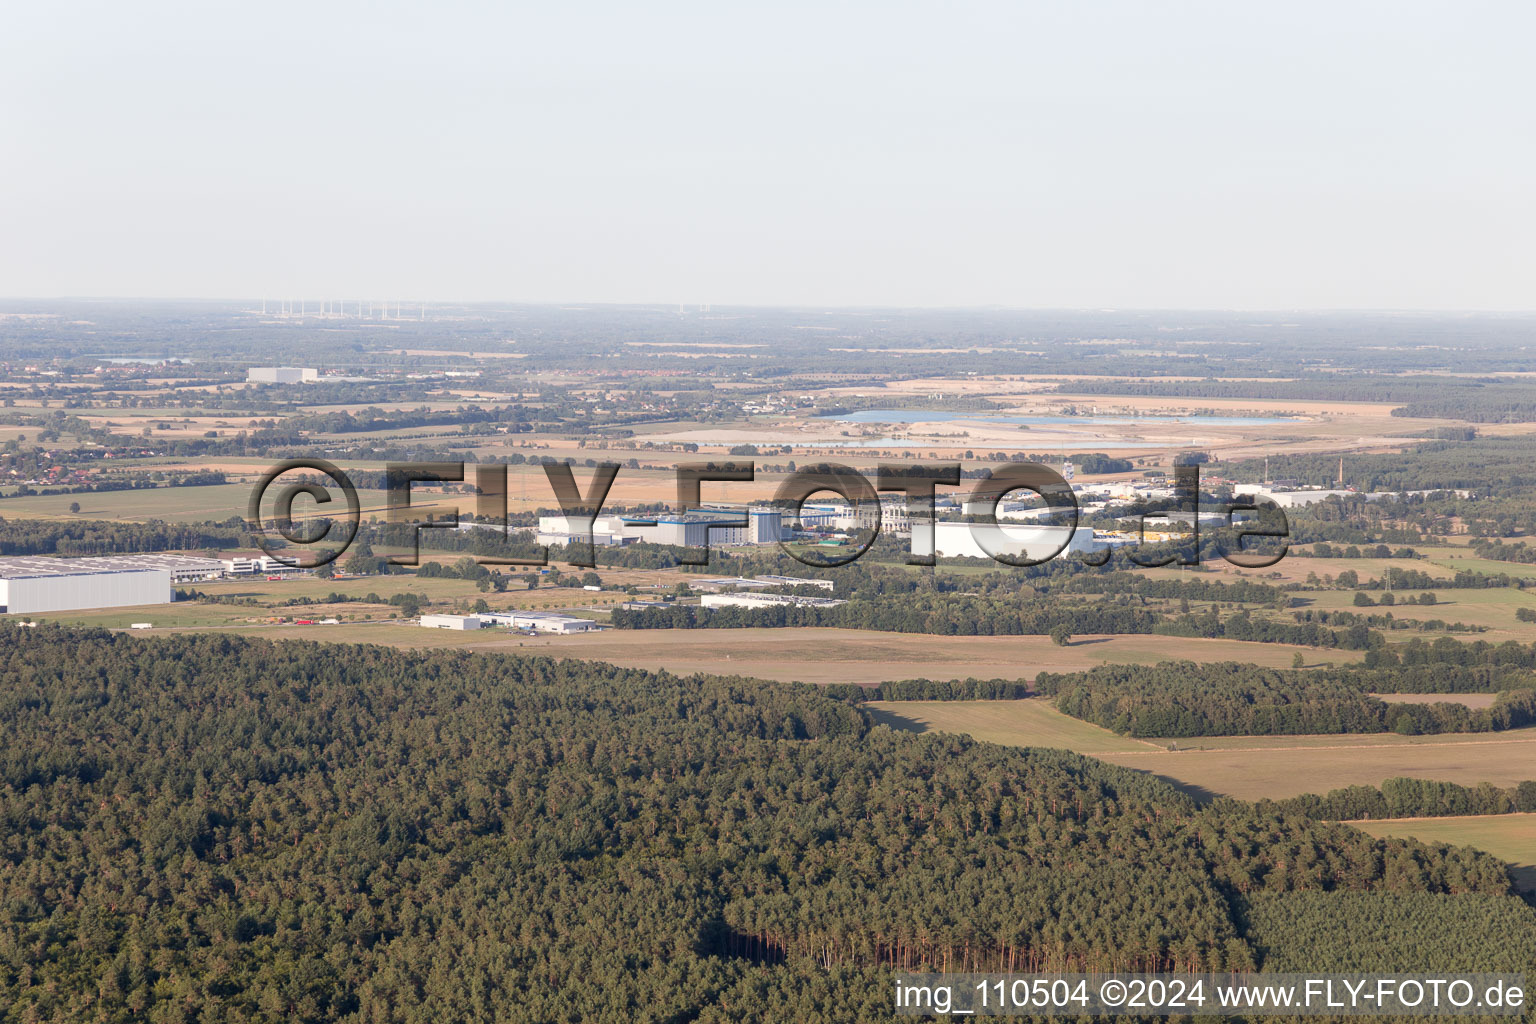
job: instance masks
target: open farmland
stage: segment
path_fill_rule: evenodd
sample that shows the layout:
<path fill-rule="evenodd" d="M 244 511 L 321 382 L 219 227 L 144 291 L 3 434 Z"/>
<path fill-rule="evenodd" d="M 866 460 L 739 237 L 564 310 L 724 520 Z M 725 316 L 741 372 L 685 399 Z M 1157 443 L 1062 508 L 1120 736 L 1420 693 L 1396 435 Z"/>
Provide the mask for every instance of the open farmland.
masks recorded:
<path fill-rule="evenodd" d="M 339 641 L 384 643 L 400 647 L 457 646 L 603 661 L 626 667 L 664 670 L 680 674 L 715 673 L 818 684 L 878 682 L 913 678 L 947 680 L 967 677 L 1025 679 L 1042 670 L 1073 671 L 1109 663 L 1154 662 L 1180 658 L 1245 661 L 1279 667 L 1289 665 L 1294 652 L 1353 661 L 1359 652 L 1326 651 L 1285 645 L 1141 635 L 1078 638 L 1072 646 L 1060 647 L 1044 636 L 954 637 L 844 629 L 608 630 L 584 635 L 524 637 L 501 630 L 448 632 L 403 625 L 388 627 L 346 623 L 323 627 L 262 628 L 260 635 Z"/>
<path fill-rule="evenodd" d="M 1198 795 L 1228 795 L 1243 799 L 1282 798 L 1306 793 L 1319 793 L 1352 785 L 1376 786 L 1391 777 L 1433 778 L 1470 787 L 1485 782 L 1508 787 L 1530 777 L 1536 764 L 1536 727 L 1496 734 L 1446 734 L 1432 737 L 1396 737 L 1394 733 L 1362 736 L 1200 738 L 1194 741 L 1182 741 L 1180 750 L 1106 755 L 1106 759 L 1124 766 L 1155 773 Z M 1198 743 L 1208 749 L 1182 749 L 1182 742 Z"/>
<path fill-rule="evenodd" d="M 1145 741 L 1119 735 L 1095 725 L 1062 714 L 1044 697 L 1022 700 L 972 701 L 927 701 L 871 702 L 865 705 L 878 722 L 902 731 L 938 731 L 964 733 L 982 741 L 1005 744 L 1063 748 L 1086 754 L 1147 750 L 1154 745 Z"/>
<path fill-rule="evenodd" d="M 1442 780 L 1469 786 L 1485 781 L 1507 787 L 1536 775 L 1536 727 L 1506 732 L 1409 737 L 1389 733 L 1364 735 L 1203 737 L 1148 743 L 1114 734 L 1061 714 L 1041 699 L 1025 701 L 903 702 L 877 705 L 884 721 L 897 726 L 902 718 L 911 728 L 961 732 L 989 741 L 1021 746 L 1059 746 L 1157 775 L 1200 797 L 1231 796 L 1243 799 L 1281 798 L 1355 785 L 1378 785 L 1387 778 L 1402 776 Z M 1010 708 L 1013 703 L 1031 705 L 1025 710 Z"/>
<path fill-rule="evenodd" d="M 90 493 L 39 495 L 7 498 L 0 502 L 0 511 L 6 518 L 93 519 L 115 521 L 217 522 L 246 515 L 254 483 L 231 483 L 219 485 L 148 488 Z M 361 514 L 383 516 L 386 507 L 384 491 L 358 488 Z M 434 501 L 433 496 L 413 494 L 412 507 L 418 510 L 452 506 L 450 502 Z M 303 518 L 314 506 L 307 498 L 294 502 L 294 518 Z M 78 514 L 68 511 L 72 503 L 81 506 Z"/>
<path fill-rule="evenodd" d="M 1344 611 L 1382 614 L 1389 612 L 1397 619 L 1423 621 L 1435 619 L 1488 628 L 1490 632 L 1480 636 L 1494 642 L 1509 638 L 1523 639 L 1530 634 L 1530 625 L 1517 621 L 1516 612 L 1520 608 L 1536 609 L 1536 593 L 1510 587 L 1482 589 L 1467 588 L 1431 590 L 1437 599 L 1434 605 L 1407 604 L 1405 599 L 1423 592 L 1417 590 L 1396 594 L 1397 602 L 1390 607 L 1358 608 L 1353 603 L 1355 591 L 1318 591 L 1295 595 L 1304 602 L 1300 607 L 1321 611 Z M 1370 596 L 1378 602 L 1383 592 L 1371 591 Z"/>
<path fill-rule="evenodd" d="M 1455 558 L 1444 561 L 1367 558 L 1318 558 L 1299 553 L 1289 553 L 1272 567 L 1261 570 L 1243 569 L 1218 559 L 1207 560 L 1203 565 L 1228 577 L 1251 579 L 1265 579 L 1276 584 L 1291 583 L 1307 583 L 1310 576 L 1319 579 L 1335 576 L 1346 570 L 1354 570 L 1362 581 L 1379 579 L 1388 568 L 1405 568 L 1417 570 L 1438 578 L 1451 579 L 1458 570 L 1473 569 L 1472 559 Z M 1177 573 L 1177 569 L 1161 569 L 1155 571 L 1165 574 Z M 1351 592 L 1345 594 L 1346 599 L 1353 597 Z"/>
<path fill-rule="evenodd" d="M 99 519 L 117 521 L 142 521 L 156 519 L 172 522 L 218 521 L 245 514 L 251 492 L 249 484 L 217 485 L 185 487 L 165 487 L 72 494 L 52 494 L 6 498 L 0 505 L 0 511 L 8 518 Z M 78 513 L 68 512 L 72 503 L 81 506 Z M 360 498 L 366 502 L 368 497 L 360 493 Z"/>
<path fill-rule="evenodd" d="M 1482 558 L 1470 553 L 1455 555 L 1448 552 L 1431 551 L 1427 553 L 1426 561 L 1413 563 L 1415 567 L 1427 568 L 1436 565 L 1456 571 L 1465 571 L 1489 574 L 1504 574 L 1509 576 L 1531 578 L 1536 576 L 1536 565 Z"/>

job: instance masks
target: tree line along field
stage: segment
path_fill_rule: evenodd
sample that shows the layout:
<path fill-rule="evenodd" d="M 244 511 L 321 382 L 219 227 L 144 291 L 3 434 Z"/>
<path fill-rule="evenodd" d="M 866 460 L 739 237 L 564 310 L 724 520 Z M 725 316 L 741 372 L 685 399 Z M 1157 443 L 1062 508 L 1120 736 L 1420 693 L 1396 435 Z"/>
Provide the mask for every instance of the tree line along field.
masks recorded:
<path fill-rule="evenodd" d="M 1454 734 L 1429 738 L 1419 743 L 1353 743 L 1354 737 L 1334 737 L 1340 742 L 1293 744 L 1280 737 L 1264 737 L 1272 743 L 1262 747 L 1235 747 L 1105 755 L 1106 760 L 1168 778 L 1196 795 L 1227 795 L 1244 799 L 1278 798 L 1321 792 L 1351 785 L 1378 785 L 1387 778 L 1406 777 L 1440 780 L 1471 786 L 1486 782 L 1508 787 L 1531 777 L 1536 759 L 1536 730 L 1528 729 L 1499 734 Z"/>
<path fill-rule="evenodd" d="M 1378 837 L 1394 836 L 1414 838 L 1427 843 L 1444 843 L 1454 846 L 1470 846 L 1493 854 L 1509 862 L 1514 869 L 1517 884 L 1525 891 L 1536 893 L 1536 814 L 1519 814 L 1353 821 L 1348 823 Z"/>
<path fill-rule="evenodd" d="M 1012 746 L 1053 747 L 1096 756 L 1110 753 L 1148 750 L 1156 747 L 1152 742 L 1119 735 L 1095 725 L 1060 714 L 1049 700 L 1036 698 L 1010 701 L 882 701 L 865 704 L 875 722 L 904 732 L 936 731 L 967 734 L 980 741 Z"/>
<path fill-rule="evenodd" d="M 1421 621 L 1435 619 L 1486 627 L 1490 632 L 1478 635 L 1485 639 L 1523 638 L 1528 640 L 1536 636 L 1536 627 L 1516 619 L 1516 611 L 1522 608 L 1536 610 L 1536 592 L 1510 587 L 1484 588 L 1424 589 L 1437 597 L 1434 605 L 1410 605 L 1403 599 L 1417 596 L 1421 591 L 1412 591 L 1397 595 L 1397 603 L 1389 607 L 1361 608 L 1353 604 L 1355 590 L 1320 590 L 1301 592 L 1295 595 L 1302 607 L 1323 611 L 1341 611 L 1375 613 L 1391 612 L 1395 618 Z M 1370 597 L 1380 599 L 1382 591 L 1370 591 Z"/>

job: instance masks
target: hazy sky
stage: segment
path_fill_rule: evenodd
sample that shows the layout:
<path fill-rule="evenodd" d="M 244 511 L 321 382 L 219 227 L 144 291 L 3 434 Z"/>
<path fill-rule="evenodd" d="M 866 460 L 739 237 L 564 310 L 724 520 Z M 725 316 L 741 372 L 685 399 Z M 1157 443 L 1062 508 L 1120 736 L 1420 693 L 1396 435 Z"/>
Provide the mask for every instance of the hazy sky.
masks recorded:
<path fill-rule="evenodd" d="M 280 296 L 847 305 L 1536 308 L 1536 63 L 1530 56 L 1536 13 L 1529 3 L 1208 2 L 798 3 L 186 3 L 9 2 L 0 15 L 0 296 Z"/>

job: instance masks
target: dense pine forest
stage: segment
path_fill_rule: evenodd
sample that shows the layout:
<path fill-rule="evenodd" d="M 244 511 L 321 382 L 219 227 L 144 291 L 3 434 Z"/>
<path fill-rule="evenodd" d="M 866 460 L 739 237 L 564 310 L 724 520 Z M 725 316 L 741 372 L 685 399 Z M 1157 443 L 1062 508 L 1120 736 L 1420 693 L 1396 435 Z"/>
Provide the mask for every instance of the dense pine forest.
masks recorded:
<path fill-rule="evenodd" d="M 1397 732 L 1408 735 L 1460 732 L 1487 732 L 1516 728 L 1536 722 L 1536 690 L 1526 686 L 1500 691 L 1491 707 L 1476 710 L 1453 702 L 1391 704 L 1374 697 L 1358 683 L 1382 672 L 1278 670 L 1238 662 L 1202 663 L 1180 661 L 1145 665 L 1101 666 L 1081 673 L 1038 673 L 1033 686 L 1041 693 L 1055 697 L 1060 711 L 1124 734 L 1140 737 L 1185 737 L 1215 735 L 1286 735 Z"/>
<path fill-rule="evenodd" d="M 1536 968 L 1536 912 L 1512 895 L 1507 866 L 1484 853 L 1382 839 L 1285 809 L 1224 801 L 1204 809 L 1155 778 L 1059 751 L 1022 750 L 873 726 L 856 705 L 805 687 L 508 656 L 267 642 L 207 634 L 154 638 L 43 626 L 0 631 L 0 1019 L 92 1021 L 843 1021 L 888 1019 L 891 970 L 1327 968 Z M 1349 942 L 1340 930 L 1345 913 L 1351 926 L 1392 935 L 1391 943 Z"/>

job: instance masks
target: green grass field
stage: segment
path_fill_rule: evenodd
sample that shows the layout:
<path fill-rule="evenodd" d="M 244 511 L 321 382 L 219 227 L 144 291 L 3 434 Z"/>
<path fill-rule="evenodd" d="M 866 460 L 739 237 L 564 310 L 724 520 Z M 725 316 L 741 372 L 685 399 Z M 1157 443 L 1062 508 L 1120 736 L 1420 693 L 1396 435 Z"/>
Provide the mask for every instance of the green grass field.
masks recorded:
<path fill-rule="evenodd" d="M 1497 734 L 1461 734 L 1407 738 L 1395 743 L 1385 735 L 1281 737 L 1204 737 L 1180 742 L 1180 750 L 1106 755 L 1107 760 L 1163 776 L 1197 795 L 1227 795 L 1244 799 L 1281 798 L 1308 793 L 1320 793 L 1352 785 L 1376 786 L 1391 777 L 1412 777 L 1448 781 L 1471 787 L 1485 781 L 1508 787 L 1529 778 L 1536 760 L 1536 727 Z M 1183 743 L 1198 744 L 1201 749 L 1183 749 Z"/>
<path fill-rule="evenodd" d="M 1395 836 L 1460 846 L 1471 846 L 1502 858 L 1514 866 L 1517 883 L 1528 891 L 1536 891 L 1536 814 L 1523 814 L 1354 821 L 1348 823 L 1376 837 Z"/>
<path fill-rule="evenodd" d="M 1353 605 L 1354 591 L 1314 591 L 1294 595 L 1306 603 L 1300 607 L 1324 611 L 1341 610 L 1371 614 L 1391 613 L 1395 618 L 1420 621 L 1435 619 L 1486 627 L 1503 632 L 1524 632 L 1536 637 L 1536 625 L 1518 622 L 1514 614 L 1518 608 L 1536 609 L 1536 594 L 1515 588 L 1469 589 L 1432 589 L 1438 602 L 1434 605 L 1404 604 L 1404 599 L 1422 592 L 1416 590 L 1397 594 L 1398 603 L 1390 607 L 1358 608 Z M 1379 600 L 1381 591 L 1371 591 L 1372 598 Z"/>
<path fill-rule="evenodd" d="M 81 519 L 115 521 L 217 522 L 233 517 L 246 517 L 254 482 L 240 482 L 228 484 L 190 487 L 167 487 L 75 494 L 54 494 L 0 499 L 0 517 L 20 519 Z M 358 488 L 361 514 L 383 516 L 386 508 L 384 491 Z M 459 495 L 435 500 L 431 495 L 413 494 L 412 509 L 457 508 Z M 309 498 L 302 498 L 294 503 L 294 518 L 303 518 L 317 508 Z M 80 505 L 79 513 L 71 513 L 68 508 L 76 502 Z"/>
<path fill-rule="evenodd" d="M 169 487 L 77 494 L 60 494 L 5 498 L 0 501 L 0 515 L 7 518 L 86 519 L 112 521 L 130 521 L 205 522 L 246 516 L 253 485 L 248 482 L 219 485 L 188 487 Z M 358 489 L 362 514 L 384 515 L 385 493 L 380 490 Z M 316 506 L 307 498 L 294 502 L 294 516 L 299 519 Z M 424 508 L 432 506 L 434 502 L 418 498 L 411 504 Z M 80 513 L 70 513 L 69 508 L 72 503 L 80 504 Z"/>
<path fill-rule="evenodd" d="M 1087 754 L 1144 750 L 1150 745 L 1062 714 L 1045 698 L 1010 701 L 927 701 L 871 702 L 864 705 L 880 723 L 902 731 L 941 731 L 967 734 L 981 741 L 1012 745 L 1064 748 Z"/>
<path fill-rule="evenodd" d="M 1464 547 L 1427 548 L 1421 551 L 1425 559 L 1403 564 L 1413 567 L 1423 567 L 1427 564 L 1437 565 L 1452 572 L 1466 571 L 1522 577 L 1536 577 L 1536 564 L 1525 564 L 1480 558 Z"/>
<path fill-rule="evenodd" d="M 250 485 L 226 484 L 210 486 L 147 489 L 78 494 L 62 494 L 7 498 L 0 502 L 0 514 L 8 518 L 94 519 L 140 521 L 152 519 L 178 522 L 220 520 L 235 516 L 244 516 L 251 491 Z M 71 503 L 77 503 L 82 507 L 78 514 L 69 513 Z"/>
<path fill-rule="evenodd" d="M 1268 570 L 1243 570 L 1222 562 L 1212 561 L 1210 565 L 1228 576 L 1238 576 L 1249 579 L 1264 579 L 1267 575 L 1278 573 L 1279 578 L 1270 582 L 1305 582 L 1311 574 L 1320 579 L 1336 575 L 1346 570 L 1354 570 L 1362 580 L 1377 579 L 1389 568 L 1407 568 L 1420 570 L 1432 576 L 1450 578 L 1458 568 L 1467 568 L 1461 559 L 1450 559 L 1447 564 L 1435 560 L 1318 558 L 1292 552 Z"/>

